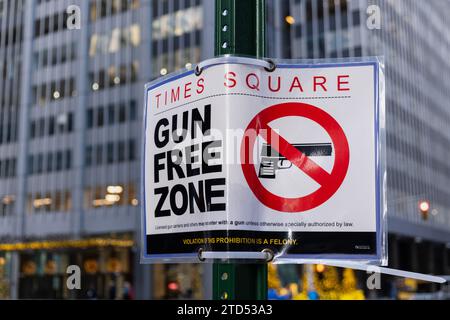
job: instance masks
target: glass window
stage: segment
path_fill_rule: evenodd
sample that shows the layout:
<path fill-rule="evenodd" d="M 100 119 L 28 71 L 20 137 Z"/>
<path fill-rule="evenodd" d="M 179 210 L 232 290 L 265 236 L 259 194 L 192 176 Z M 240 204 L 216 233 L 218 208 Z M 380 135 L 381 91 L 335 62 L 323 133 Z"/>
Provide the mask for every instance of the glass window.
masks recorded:
<path fill-rule="evenodd" d="M 14 177 L 16 176 L 16 172 L 17 162 L 16 158 L 12 158 L 14 159 L 11 159 L 11 173 L 10 177 Z"/>
<path fill-rule="evenodd" d="M 85 160 L 85 165 L 88 167 L 92 165 L 93 152 L 93 148 L 92 146 L 88 146 L 86 147 Z"/>
<path fill-rule="evenodd" d="M 42 61 L 41 62 L 43 67 L 49 66 L 48 65 L 48 50 L 46 49 L 45 48 L 42 52 L 42 59 L 41 57 Z"/>
<path fill-rule="evenodd" d="M 89 129 L 93 127 L 93 109 L 91 108 L 87 110 L 87 128 L 89 128 Z"/>
<path fill-rule="evenodd" d="M 43 171 L 43 164 L 44 160 L 43 158 L 43 154 L 39 154 L 38 153 L 37 158 L 36 173 L 39 174 L 41 174 Z"/>
<path fill-rule="evenodd" d="M 122 123 L 126 121 L 126 109 L 125 104 L 121 103 L 123 104 L 120 104 L 119 109 L 119 123 Z"/>
<path fill-rule="evenodd" d="M 0 216 L 8 216 L 14 214 L 15 195 L 3 195 L 0 199 Z"/>
<path fill-rule="evenodd" d="M 96 1 L 92 1 L 90 4 L 90 17 L 91 21 L 95 21 L 97 18 L 97 3 Z"/>
<path fill-rule="evenodd" d="M 61 151 L 58 151 L 56 154 L 56 171 L 61 171 L 63 167 L 63 155 Z"/>
<path fill-rule="evenodd" d="M 70 211 L 72 207 L 72 203 L 71 192 L 69 191 L 65 191 L 64 196 L 64 205 L 63 207 L 64 211 Z"/>
<path fill-rule="evenodd" d="M 136 149 L 135 140 L 131 139 L 130 141 L 129 139 L 129 159 L 130 161 L 134 161 L 136 158 Z"/>
<path fill-rule="evenodd" d="M 111 142 L 107 144 L 107 163 L 110 164 L 114 162 L 114 143 Z"/>
<path fill-rule="evenodd" d="M 71 111 L 68 115 L 67 132 L 72 132 L 73 130 L 73 123 L 74 119 L 73 114 Z"/>
<path fill-rule="evenodd" d="M 30 124 L 30 137 L 31 139 L 35 138 L 36 132 L 36 123 L 33 119 Z"/>
<path fill-rule="evenodd" d="M 53 206 L 52 210 L 55 211 L 61 211 L 62 207 L 62 195 L 60 191 L 56 191 L 58 192 L 55 192 L 55 197 L 53 202 Z"/>
<path fill-rule="evenodd" d="M 121 162 L 125 161 L 125 143 L 124 141 L 120 141 L 118 144 L 118 161 Z"/>
<path fill-rule="evenodd" d="M 353 21 L 353 25 L 356 26 L 360 24 L 360 14 L 359 10 L 352 12 Z"/>
<path fill-rule="evenodd" d="M 52 115 L 49 119 L 48 124 L 49 122 L 48 127 L 48 133 L 50 136 L 54 135 L 55 131 L 55 117 L 53 116 Z"/>
<path fill-rule="evenodd" d="M 96 148 L 96 163 L 97 165 L 101 165 L 103 162 L 103 146 L 101 145 L 97 145 Z"/>
<path fill-rule="evenodd" d="M 45 119 L 43 118 L 39 120 L 39 135 L 37 136 L 42 137 L 45 135 Z"/>
<path fill-rule="evenodd" d="M 52 172 L 53 170 L 53 153 L 48 153 L 47 156 L 47 166 L 46 171 L 48 172 Z"/>
<path fill-rule="evenodd" d="M 29 155 L 28 158 L 28 173 L 29 175 L 33 175 L 34 173 L 34 157 L 33 155 Z"/>
<path fill-rule="evenodd" d="M 70 170 L 72 166 L 72 154 L 71 150 L 66 150 L 65 153 L 65 168 L 66 170 Z"/>
<path fill-rule="evenodd" d="M 103 127 L 104 123 L 104 109 L 103 107 L 99 107 L 97 110 L 97 126 L 99 127 Z"/>
<path fill-rule="evenodd" d="M 108 106 L 108 124 L 111 125 L 115 123 L 115 105 L 112 104 Z"/>
<path fill-rule="evenodd" d="M 137 200 L 135 184 L 132 183 L 128 185 L 128 204 L 133 206 L 137 206 L 138 204 L 138 200 Z"/>
<path fill-rule="evenodd" d="M 137 101 L 133 100 L 130 103 L 130 121 L 135 121 L 137 117 L 136 102 Z"/>

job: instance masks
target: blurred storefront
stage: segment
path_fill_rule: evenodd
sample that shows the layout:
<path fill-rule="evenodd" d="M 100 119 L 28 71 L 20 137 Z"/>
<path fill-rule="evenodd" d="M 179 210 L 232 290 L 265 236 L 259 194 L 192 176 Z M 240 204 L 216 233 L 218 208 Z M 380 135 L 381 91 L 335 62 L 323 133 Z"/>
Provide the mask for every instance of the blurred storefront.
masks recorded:
<path fill-rule="evenodd" d="M 424 299 L 450 299 L 450 289 L 448 285 L 442 285 L 435 283 L 391 276 L 381 274 L 377 279 L 370 277 L 374 274 L 355 270 L 332 267 L 318 264 L 320 265 L 271 265 L 269 269 L 269 299 L 307 299 L 314 300 L 319 299 L 323 300 L 332 299 L 344 300 L 369 299 L 396 299 L 401 300 Z M 414 238 L 390 234 L 388 242 L 389 267 L 401 270 L 444 276 L 450 273 L 450 248 L 442 243 L 427 241 L 418 237 Z"/>
<path fill-rule="evenodd" d="M 136 273 L 136 265 L 139 260 L 139 252 L 136 248 L 131 234 L 126 234 L 119 237 L 104 237 L 74 240 L 46 240 L 15 243 L 0 244 L 0 299 L 8 299 L 12 297 L 11 290 L 16 290 L 18 299 L 137 299 L 137 291 L 146 286 L 151 292 L 150 296 L 154 299 L 203 299 L 205 295 L 203 284 L 204 268 L 201 264 L 169 264 L 147 265 L 143 269 L 150 274 L 150 281 L 142 281 Z M 66 284 L 73 273 L 67 273 L 67 267 L 76 265 L 80 270 L 80 290 L 70 290 Z"/>
<path fill-rule="evenodd" d="M 363 285 L 363 273 L 355 271 L 351 269 L 343 269 L 319 264 L 317 265 L 269 265 L 268 285 L 269 287 L 269 299 L 280 300 L 362 300 L 366 298 Z"/>
<path fill-rule="evenodd" d="M 10 284 L 11 262 L 11 255 L 10 253 L 0 252 L 0 300 L 3 299 L 8 299 L 10 295 L 9 296 L 10 288 Z"/>
<path fill-rule="evenodd" d="M 153 265 L 153 299 L 200 299 L 204 298 L 203 286 L 202 285 L 203 270 L 204 270 L 200 264 L 168 264 L 164 265 Z"/>
<path fill-rule="evenodd" d="M 90 248 L 85 250 L 41 251 L 20 254 L 20 265 L 19 298 L 32 299 L 66 299 L 70 298 L 93 299 L 121 299 L 126 298 L 125 288 L 127 281 L 130 285 L 133 281 L 129 266 L 132 262 L 131 252 L 130 248 Z M 69 290 L 66 285 L 68 275 L 66 271 L 69 265 L 77 265 L 81 267 L 81 290 Z"/>
<path fill-rule="evenodd" d="M 119 239 L 99 238 L 72 240 L 50 240 L 22 243 L 0 244 L 0 298 L 9 298 L 11 289 L 10 285 L 13 281 L 17 282 L 18 298 L 24 299 L 134 299 L 133 273 L 134 253 L 133 249 L 134 241 L 127 236 Z M 80 267 L 80 290 L 68 290 L 67 280 L 72 274 L 67 272 L 67 268 L 70 264 Z M 14 278 L 12 258 L 15 254 L 18 258 L 17 269 L 17 279 Z"/>

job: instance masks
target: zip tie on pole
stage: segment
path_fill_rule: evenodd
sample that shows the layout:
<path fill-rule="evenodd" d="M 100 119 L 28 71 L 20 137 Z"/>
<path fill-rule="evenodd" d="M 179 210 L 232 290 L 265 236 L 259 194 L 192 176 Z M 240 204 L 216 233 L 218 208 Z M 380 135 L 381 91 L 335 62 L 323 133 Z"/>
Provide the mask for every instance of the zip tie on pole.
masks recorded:
<path fill-rule="evenodd" d="M 438 283 L 442 284 L 448 281 L 442 277 L 413 272 L 389 268 L 385 267 L 381 267 L 374 265 L 369 265 L 360 263 L 350 262 L 344 262 L 331 260 L 312 260 L 308 259 L 303 262 L 303 264 L 320 264 L 337 267 L 345 268 L 349 268 L 363 271 L 379 273 L 395 276 L 420 280 L 430 282 Z"/>
<path fill-rule="evenodd" d="M 224 252 L 208 251 L 204 251 L 201 247 L 198 252 L 198 256 L 199 260 L 203 262 L 208 259 L 213 259 L 224 260 L 228 259 L 245 260 L 263 260 L 266 262 L 271 262 L 275 256 L 272 250 L 268 249 L 265 249 L 260 252 Z"/>
<path fill-rule="evenodd" d="M 272 60 L 266 60 L 234 56 L 226 55 L 216 58 L 214 58 L 203 61 L 196 65 L 195 69 L 195 73 L 198 77 L 203 71 L 205 69 L 212 66 L 224 64 L 241 64 L 257 66 L 263 68 L 268 72 L 272 72 L 276 70 L 277 64 Z"/>

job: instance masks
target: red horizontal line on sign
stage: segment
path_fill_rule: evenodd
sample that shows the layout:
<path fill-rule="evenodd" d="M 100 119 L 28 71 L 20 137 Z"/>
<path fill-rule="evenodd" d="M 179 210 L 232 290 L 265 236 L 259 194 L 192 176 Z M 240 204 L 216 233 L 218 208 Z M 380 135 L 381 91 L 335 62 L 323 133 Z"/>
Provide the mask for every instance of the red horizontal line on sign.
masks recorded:
<path fill-rule="evenodd" d="M 162 114 L 175 109 L 181 107 L 188 105 L 211 98 L 222 96 L 239 96 L 237 95 L 246 96 L 250 96 L 260 98 L 276 100 L 310 100 L 333 99 L 348 99 L 352 97 L 348 95 L 344 96 L 333 96 L 311 97 L 281 97 L 257 95 L 242 93 L 224 93 L 222 94 L 217 94 L 208 96 L 194 100 L 190 101 L 191 102 L 181 104 L 164 110 L 156 113 L 154 115 Z"/>

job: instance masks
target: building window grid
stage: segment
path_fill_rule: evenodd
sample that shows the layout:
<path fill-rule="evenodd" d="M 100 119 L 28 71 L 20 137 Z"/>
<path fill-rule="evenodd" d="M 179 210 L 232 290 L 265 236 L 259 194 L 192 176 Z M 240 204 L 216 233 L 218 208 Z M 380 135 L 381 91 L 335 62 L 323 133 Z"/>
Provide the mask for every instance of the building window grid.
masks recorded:
<path fill-rule="evenodd" d="M 110 17 L 127 11 L 139 9 L 141 2 L 146 0 L 91 0 L 90 5 L 90 14 L 89 12 L 90 21 L 93 22 L 106 17 Z"/>
<path fill-rule="evenodd" d="M 85 187 L 84 192 L 84 208 L 89 209 L 110 208 L 120 206 L 131 206 L 136 207 L 138 204 L 137 190 L 134 182 L 126 184 L 120 183 L 114 183 L 109 185 L 97 185 Z"/>
<path fill-rule="evenodd" d="M 109 165 L 120 163 L 136 161 L 137 157 L 136 143 L 135 139 L 129 139 L 125 140 L 115 141 L 111 141 L 104 143 L 99 143 L 95 145 L 87 145 L 85 149 L 85 167 L 91 167 Z"/>
<path fill-rule="evenodd" d="M 68 78 L 61 78 L 58 80 L 54 80 L 49 82 L 37 84 L 33 86 L 33 106 L 45 107 L 48 103 L 62 100 L 66 98 L 74 97 L 77 93 L 76 88 L 76 82 L 74 77 L 70 77 Z"/>
<path fill-rule="evenodd" d="M 40 50 L 34 52 L 33 58 L 34 66 L 33 64 L 35 70 L 52 66 L 61 65 L 70 62 L 76 61 L 77 57 L 76 52 L 76 42 L 69 42 L 61 45 L 55 46 L 48 48 L 44 48 Z"/>
<path fill-rule="evenodd" d="M 52 115 L 48 117 L 44 118 L 34 119 L 30 120 L 30 125 L 29 136 L 31 140 L 36 138 L 51 137 L 57 135 L 65 134 L 69 134 L 73 132 L 74 126 L 74 117 L 73 112 L 69 112 L 65 113 L 62 113 L 58 115 Z"/>
<path fill-rule="evenodd" d="M 117 87 L 136 82 L 138 79 L 139 62 L 137 60 L 133 60 L 130 64 L 122 64 L 118 66 L 111 64 L 109 67 L 90 72 L 89 76 L 91 85 L 91 90 L 94 92 L 110 88 Z"/>
<path fill-rule="evenodd" d="M 152 61 L 153 67 L 153 78 L 163 75 L 186 66 L 187 63 L 194 64 L 200 60 L 199 48 L 201 40 L 200 31 L 203 24 L 200 5 L 202 1 L 183 1 L 183 3 L 165 1 L 162 3 L 153 2 L 153 43 Z M 189 19 L 185 17 L 190 14 L 197 18 Z M 185 18 L 185 22 L 181 21 Z"/>
<path fill-rule="evenodd" d="M 96 106 L 98 107 L 91 107 L 86 110 L 86 129 L 100 128 L 117 124 L 129 123 L 137 120 L 136 100 L 130 100 L 129 102 L 109 103 L 111 104 Z"/>
<path fill-rule="evenodd" d="M 57 172 L 68 171 L 72 169 L 72 152 L 69 148 L 65 150 L 51 151 L 45 153 L 29 154 L 28 157 L 28 169 L 27 171 L 29 176 L 45 174 Z"/>
<path fill-rule="evenodd" d="M 17 158 L 13 157 L 9 157 L 5 158 L 0 158 L 0 179 L 7 179 L 16 177 L 17 169 Z"/>

